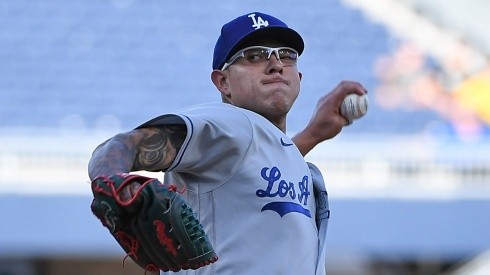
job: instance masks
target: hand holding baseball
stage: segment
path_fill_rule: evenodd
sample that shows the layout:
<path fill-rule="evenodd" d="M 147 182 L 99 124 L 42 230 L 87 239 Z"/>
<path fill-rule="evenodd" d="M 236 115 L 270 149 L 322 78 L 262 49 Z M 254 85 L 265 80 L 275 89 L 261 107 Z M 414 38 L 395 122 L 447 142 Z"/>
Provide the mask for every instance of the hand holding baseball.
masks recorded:
<path fill-rule="evenodd" d="M 342 81 L 331 91 L 320 98 L 317 103 L 315 110 L 307 126 L 293 137 L 293 140 L 300 150 L 301 154 L 305 155 L 319 143 L 334 137 L 342 130 L 348 120 L 347 115 L 343 116 L 341 109 L 343 100 L 349 95 L 355 95 L 359 97 L 366 94 L 367 92 L 363 85 L 357 82 L 351 81 Z"/>
<path fill-rule="evenodd" d="M 367 113 L 369 103 L 368 98 L 366 94 L 361 95 L 355 94 L 348 94 L 344 99 L 341 105 L 340 109 L 340 113 L 348 122 L 350 125 L 353 121 L 362 117 Z"/>

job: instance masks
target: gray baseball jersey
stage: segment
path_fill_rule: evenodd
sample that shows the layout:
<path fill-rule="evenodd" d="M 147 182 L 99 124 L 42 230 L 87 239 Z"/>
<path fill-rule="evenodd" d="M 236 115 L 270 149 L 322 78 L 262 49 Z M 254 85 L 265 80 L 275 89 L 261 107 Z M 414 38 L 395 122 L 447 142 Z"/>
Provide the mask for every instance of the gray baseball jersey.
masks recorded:
<path fill-rule="evenodd" d="M 173 184 L 186 189 L 184 195 L 203 225 L 219 257 L 218 262 L 197 270 L 182 271 L 177 274 L 324 274 L 324 253 L 322 253 L 325 230 L 320 232 L 315 219 L 316 211 L 312 173 L 309 166 L 289 137 L 263 117 L 253 112 L 224 103 L 211 103 L 190 108 L 177 113 L 162 116 L 150 121 L 144 125 L 158 125 L 170 123 L 185 123 L 188 131 L 184 142 L 174 161 L 165 173 L 164 182 Z M 320 172 L 314 169 L 318 182 L 323 183 Z"/>

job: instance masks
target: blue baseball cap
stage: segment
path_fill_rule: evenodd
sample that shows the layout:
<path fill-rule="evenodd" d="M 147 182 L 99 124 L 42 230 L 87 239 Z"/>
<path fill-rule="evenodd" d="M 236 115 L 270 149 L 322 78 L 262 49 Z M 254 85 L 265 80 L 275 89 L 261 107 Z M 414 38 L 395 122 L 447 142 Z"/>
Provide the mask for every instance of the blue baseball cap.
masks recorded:
<path fill-rule="evenodd" d="M 265 38 L 274 39 L 293 49 L 297 50 L 300 55 L 304 49 L 304 42 L 299 33 L 289 27 L 282 21 L 270 15 L 258 12 L 253 12 L 239 17 L 223 25 L 221 32 L 214 49 L 213 62 L 213 69 L 221 69 L 228 59 L 235 53 L 246 46 L 250 46 L 254 41 Z"/>

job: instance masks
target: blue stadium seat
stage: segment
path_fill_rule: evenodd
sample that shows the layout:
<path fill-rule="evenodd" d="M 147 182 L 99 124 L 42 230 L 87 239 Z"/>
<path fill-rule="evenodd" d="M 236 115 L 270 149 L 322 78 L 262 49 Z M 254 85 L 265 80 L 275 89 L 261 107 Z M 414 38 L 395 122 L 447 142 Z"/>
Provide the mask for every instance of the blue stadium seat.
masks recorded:
<path fill-rule="evenodd" d="M 289 131 L 298 130 L 309 119 L 318 98 L 344 79 L 358 80 L 370 89 L 376 86 L 376 80 L 371 69 L 377 57 L 387 51 L 390 37 L 384 28 L 366 19 L 360 11 L 345 8 L 338 0 L 302 5 L 292 1 L 271 2 L 251 1 L 227 4 L 217 0 L 208 1 L 206 5 L 174 2 L 104 1 L 55 1 L 34 3 L 25 1 L 2 1 L 0 13 L 0 127 L 59 127 L 67 123 L 76 115 L 81 119 L 77 125 L 92 128 L 105 116 L 109 115 L 117 119 L 122 127 L 129 129 L 154 116 L 198 103 L 221 100 L 209 78 L 213 47 L 223 22 L 249 11 L 260 9 L 280 17 L 302 33 L 306 42 L 306 49 L 299 68 L 304 72 L 303 91 L 290 117 Z M 372 115 L 353 131 L 363 131 L 372 129 L 377 116 Z"/>

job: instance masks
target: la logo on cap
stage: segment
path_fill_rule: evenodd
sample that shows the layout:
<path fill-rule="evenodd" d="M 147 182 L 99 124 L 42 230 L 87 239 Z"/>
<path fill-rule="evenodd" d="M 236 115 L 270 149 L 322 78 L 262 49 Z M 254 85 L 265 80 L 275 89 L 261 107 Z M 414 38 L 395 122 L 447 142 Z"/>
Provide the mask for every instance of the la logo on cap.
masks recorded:
<path fill-rule="evenodd" d="M 247 16 L 252 19 L 253 23 L 252 27 L 255 27 L 253 28 L 258 29 L 262 27 L 267 27 L 269 24 L 267 20 L 263 20 L 259 15 L 256 19 L 255 15 L 256 17 L 255 13 L 253 13 Z"/>

